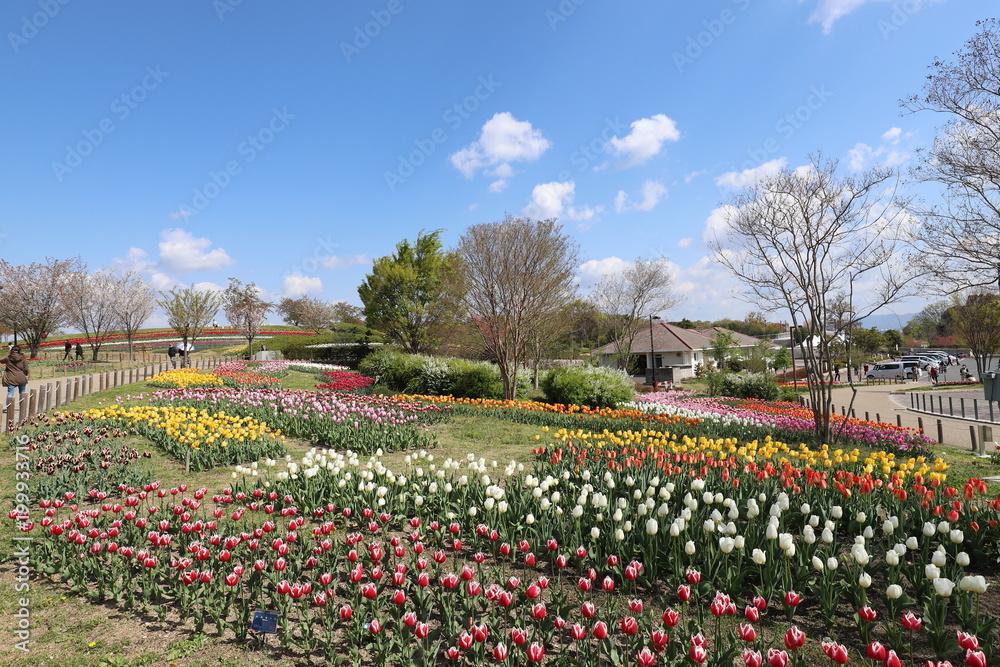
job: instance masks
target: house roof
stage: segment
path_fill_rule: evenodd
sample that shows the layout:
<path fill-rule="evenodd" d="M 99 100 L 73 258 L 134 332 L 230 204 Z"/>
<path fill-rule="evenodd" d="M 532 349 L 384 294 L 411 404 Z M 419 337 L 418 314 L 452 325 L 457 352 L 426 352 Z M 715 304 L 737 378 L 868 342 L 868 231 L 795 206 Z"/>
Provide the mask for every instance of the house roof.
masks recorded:
<path fill-rule="evenodd" d="M 679 352 L 693 350 L 702 350 L 711 347 L 712 342 L 710 337 L 693 330 L 683 328 L 664 322 L 656 322 L 653 326 L 653 347 L 655 352 Z M 649 329 L 643 329 L 632 342 L 630 354 L 647 354 L 650 350 L 650 342 Z M 614 343 L 610 343 L 591 352 L 596 355 L 616 353 Z"/>
<path fill-rule="evenodd" d="M 722 327 L 712 327 L 703 329 L 697 329 L 698 332 L 712 338 L 719 332 L 725 332 L 730 334 L 736 341 L 738 347 L 752 347 L 758 344 L 762 339 L 751 336 Z"/>

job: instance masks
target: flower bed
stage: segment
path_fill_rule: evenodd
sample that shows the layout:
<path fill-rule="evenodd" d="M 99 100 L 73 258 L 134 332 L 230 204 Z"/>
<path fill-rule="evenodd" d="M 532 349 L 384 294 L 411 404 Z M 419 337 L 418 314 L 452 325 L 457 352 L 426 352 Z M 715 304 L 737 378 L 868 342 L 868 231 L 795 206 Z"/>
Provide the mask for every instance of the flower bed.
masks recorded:
<path fill-rule="evenodd" d="M 320 371 L 318 375 L 328 380 L 316 386 L 317 391 L 333 391 L 356 392 L 369 388 L 373 383 L 373 379 L 359 374 L 347 371 L 335 370 L 333 371 Z"/>
<path fill-rule="evenodd" d="M 772 434 L 777 438 L 787 440 L 807 437 L 813 433 L 815 424 L 812 411 L 790 402 L 705 398 L 677 397 L 671 394 L 656 393 L 639 396 L 630 406 L 657 414 L 693 416 L 725 425 L 737 437 L 747 439 L 762 438 Z M 867 421 L 834 414 L 830 419 L 836 432 L 842 432 L 847 441 L 853 444 L 891 451 L 929 455 L 929 447 L 934 441 L 913 429 L 899 427 L 890 423 Z"/>
<path fill-rule="evenodd" d="M 377 450 L 394 451 L 433 446 L 436 442 L 426 426 L 446 417 L 447 411 L 435 405 L 424 405 L 395 398 L 358 396 L 342 393 L 291 391 L 268 389 L 194 389 L 166 390 L 146 395 L 119 397 L 126 401 L 141 401 L 160 406 L 186 405 L 191 407 L 208 408 L 246 417 L 265 423 L 291 437 L 305 439 L 323 446 L 349 448 L 369 454 Z"/>
<path fill-rule="evenodd" d="M 822 470 L 756 457 L 751 461 L 720 451 L 677 451 L 632 440 L 611 446 L 564 444 L 540 448 L 530 471 L 471 458 L 439 461 L 425 451 L 408 457 L 395 473 L 378 460 L 318 449 L 297 462 L 239 470 L 235 486 L 216 494 L 192 486 L 128 488 L 119 500 L 92 503 L 66 495 L 39 499 L 33 509 L 42 519 L 14 517 L 29 534 L 38 571 L 101 603 L 148 612 L 170 622 L 193 620 L 196 632 L 214 631 L 245 641 L 254 609 L 273 609 L 278 615 L 277 641 L 311 655 L 363 664 L 486 664 L 492 661 L 550 665 L 661 664 L 762 665 L 819 664 L 866 652 L 891 666 L 903 657 L 986 664 L 993 624 L 978 603 L 992 582 L 982 572 L 997 556 L 999 502 L 982 497 L 986 487 L 976 479 L 950 488 L 942 472 L 908 473 L 849 458 Z"/>
<path fill-rule="evenodd" d="M 192 470 L 203 470 L 218 466 L 251 461 L 261 458 L 285 455 L 284 436 L 261 421 L 248 417 L 235 416 L 222 411 L 211 412 L 191 406 L 166 406 L 136 405 L 125 407 L 114 405 L 110 407 L 83 412 L 84 417 L 109 425 L 128 428 L 152 441 L 166 453 L 180 461 L 189 460 Z"/>

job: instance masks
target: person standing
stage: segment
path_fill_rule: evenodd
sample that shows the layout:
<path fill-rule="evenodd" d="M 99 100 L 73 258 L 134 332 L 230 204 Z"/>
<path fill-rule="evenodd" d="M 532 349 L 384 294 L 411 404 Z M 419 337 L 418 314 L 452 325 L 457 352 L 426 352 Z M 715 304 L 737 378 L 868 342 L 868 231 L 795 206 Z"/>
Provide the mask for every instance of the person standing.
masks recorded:
<path fill-rule="evenodd" d="M 936 367 L 930 366 L 929 373 L 932 384 L 937 384 L 938 371 Z"/>
<path fill-rule="evenodd" d="M 64 357 L 61 359 L 64 361 L 70 359 L 73 351 L 73 345 L 71 341 L 67 339 L 64 345 L 64 352 L 65 350 Z"/>
<path fill-rule="evenodd" d="M 171 344 L 168 348 L 167 352 L 172 368 L 176 368 L 176 356 L 179 350 L 175 344 Z"/>
<path fill-rule="evenodd" d="M 7 394 L 5 406 L 13 398 L 15 387 L 18 389 L 19 395 L 23 395 L 25 390 L 29 373 L 29 368 L 27 360 L 23 355 L 19 345 L 13 345 L 8 355 L 0 360 L 0 364 L 4 365 L 4 370 L 2 374 L 2 386 L 7 387 Z"/>
<path fill-rule="evenodd" d="M 83 360 L 84 354 L 82 346 L 78 341 L 75 346 L 76 360 Z"/>

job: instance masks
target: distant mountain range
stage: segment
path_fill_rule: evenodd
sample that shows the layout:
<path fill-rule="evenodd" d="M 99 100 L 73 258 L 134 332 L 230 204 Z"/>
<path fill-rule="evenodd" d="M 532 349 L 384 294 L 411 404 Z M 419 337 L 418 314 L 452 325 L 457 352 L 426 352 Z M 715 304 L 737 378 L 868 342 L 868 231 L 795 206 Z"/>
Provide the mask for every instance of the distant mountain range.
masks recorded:
<path fill-rule="evenodd" d="M 886 314 L 879 314 L 868 317 L 863 320 L 863 327 L 868 328 L 875 327 L 883 331 L 890 329 L 894 329 L 898 330 L 916 316 L 916 313 L 909 313 L 896 315 L 892 313 Z"/>

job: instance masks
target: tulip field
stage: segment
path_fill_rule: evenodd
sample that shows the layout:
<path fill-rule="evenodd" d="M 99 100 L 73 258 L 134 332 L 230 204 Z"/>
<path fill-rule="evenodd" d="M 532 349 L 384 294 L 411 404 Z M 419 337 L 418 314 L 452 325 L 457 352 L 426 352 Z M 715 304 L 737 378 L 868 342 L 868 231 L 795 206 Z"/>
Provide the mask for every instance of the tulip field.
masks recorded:
<path fill-rule="evenodd" d="M 100 607 L 240 648 L 239 664 L 260 655 L 269 664 L 440 665 L 860 665 L 998 665 L 995 628 L 1000 499 L 979 479 L 953 479 L 924 436 L 891 425 L 851 420 L 844 424 L 848 440 L 836 446 L 804 444 L 807 414 L 792 405 L 696 398 L 679 393 L 646 395 L 616 411 L 534 403 L 357 395 L 364 383 L 333 367 L 323 371 L 313 392 L 246 383 L 226 386 L 187 385 L 122 396 L 117 406 L 38 418 L 11 435 L 11 446 L 30 452 L 25 495 L 8 515 L 16 536 L 30 540 L 33 585 L 51 587 Z M 513 421 L 533 436 L 519 457 L 503 460 L 472 438 L 465 456 L 441 454 L 436 435 L 455 420 L 502 429 Z M 183 482 L 158 483 L 147 464 L 150 452 L 192 465 Z M 257 612 L 273 613 L 275 627 L 262 632 Z M 260 373 L 260 369 L 230 368 L 223 373 Z"/>

